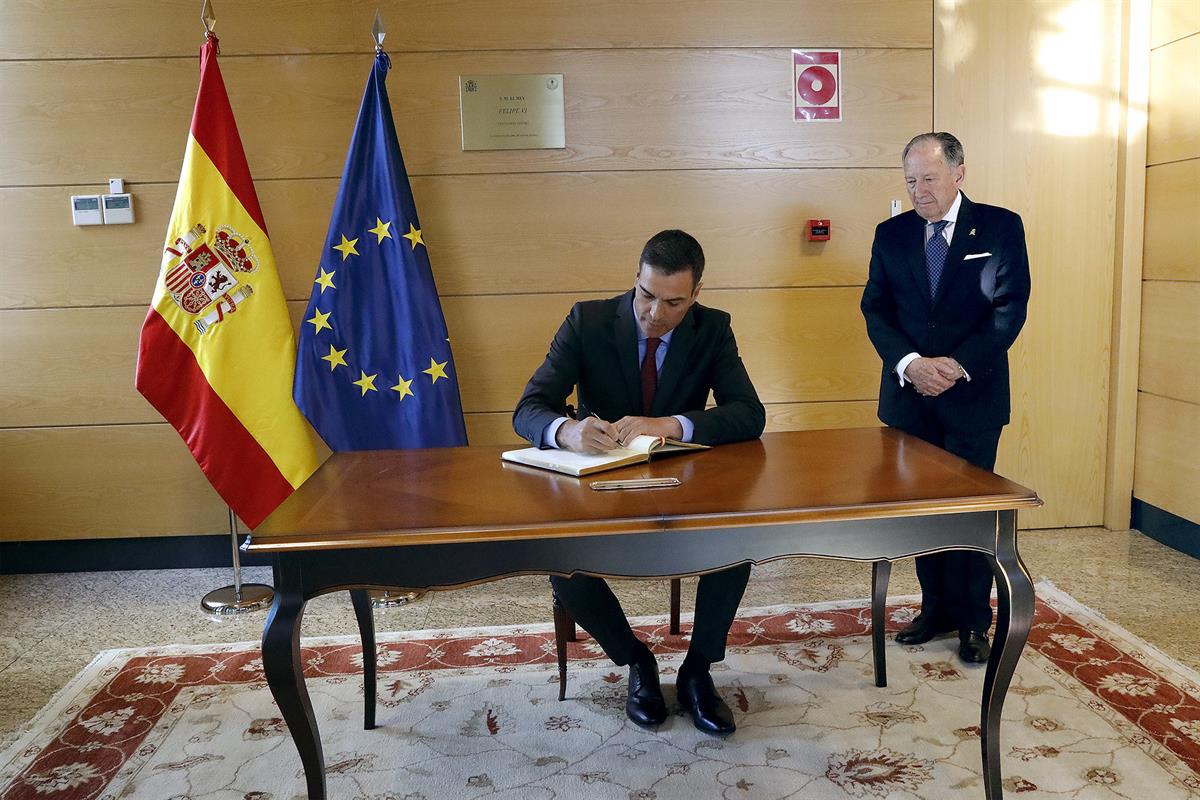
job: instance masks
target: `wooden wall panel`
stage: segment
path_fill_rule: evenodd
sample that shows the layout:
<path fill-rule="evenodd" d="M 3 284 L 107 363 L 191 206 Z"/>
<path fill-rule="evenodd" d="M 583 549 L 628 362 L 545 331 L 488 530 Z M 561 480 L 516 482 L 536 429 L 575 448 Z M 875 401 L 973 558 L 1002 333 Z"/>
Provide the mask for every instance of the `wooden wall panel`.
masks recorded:
<path fill-rule="evenodd" d="M 702 290 L 701 301 L 731 313 L 740 352 L 762 400 L 767 403 L 871 399 L 876 397 L 880 364 L 866 337 L 857 304 L 862 291 L 856 288 L 830 289 L 746 290 Z M 458 367 L 465 411 L 511 410 L 530 376 L 544 358 L 553 335 L 577 298 L 573 294 L 498 298 L 476 297 L 447 298 L 443 303 Z M 497 340 L 506 343 L 502 352 L 495 347 Z"/>
<path fill-rule="evenodd" d="M 1137 446 L 1134 480 L 1134 495 L 1139 499 L 1196 523 L 1200 523 L 1200 459 L 1195 458 L 1200 449 L 1200 405 L 1141 392 L 1139 396 Z"/>
<path fill-rule="evenodd" d="M 1038 491 L 1048 505 L 1022 516 L 1024 526 L 1100 525 L 1103 515 L 1116 197 L 1117 133 L 1104 119 L 1104 109 L 1118 107 L 1121 57 L 1111 48 L 1120 41 L 1121 9 L 1117 3 L 1076 4 L 1066 0 L 1039 3 L 939 3 L 935 5 L 935 129 L 955 132 L 965 144 L 967 169 L 964 190 L 973 200 L 1005 206 L 1022 215 L 1026 228 L 1033 284 L 1028 322 L 1009 358 L 1013 377 L 1013 419 L 1002 437 L 998 471 Z M 1053 68 L 1065 52 L 1078 73 L 1081 84 L 1067 87 Z M 1087 25 L 1063 25 L 1070 13 L 1086 13 Z"/>
<path fill-rule="evenodd" d="M 1197 86 L 1200 73 L 1200 35 L 1193 35 L 1154 50 L 1151 55 L 1149 112 L 1147 142 L 1147 161 L 1149 165 L 1200 157 L 1200 105 L 1197 101 Z"/>
<path fill-rule="evenodd" d="M 1200 281 L 1200 201 L 1200 157 L 1187 160 L 1149 167 L 1146 171 L 1146 198 L 1143 278 L 1149 280 Z"/>
<path fill-rule="evenodd" d="M 671 49 L 402 54 L 393 56 L 393 75 L 402 76 L 404 91 L 392 90 L 392 104 L 408 169 L 415 175 L 578 170 L 816 166 L 894 167 L 908 132 L 926 128 L 930 116 L 929 50 L 843 50 L 844 68 L 856 76 L 844 93 L 845 123 L 799 127 L 791 120 L 790 49 L 714 50 Z M 196 64 L 190 59 L 6 62 L 0 70 L 0 185 L 71 185 L 88 175 L 99 181 L 116 171 L 133 183 L 177 180 L 195 88 Z M 259 178 L 338 177 L 371 60 L 363 54 L 225 58 L 222 67 L 253 175 Z M 461 152 L 457 90 L 457 74 L 497 74 L 559 71 L 565 76 L 568 147 L 560 150 Z M 112 109 L 120 107 L 122 126 L 139 136 L 111 137 Z"/>
<path fill-rule="evenodd" d="M 903 196 L 901 172 L 897 168 L 853 170 L 703 170 L 418 177 L 411 181 L 441 296 L 527 292 L 619 291 L 631 284 L 641 246 L 656 230 L 683 226 L 703 243 L 708 264 L 706 288 L 854 285 L 864 283 L 874 227 L 887 213 L 889 200 Z M 18 265 L 0 286 L 0 308 L 147 303 L 151 295 L 175 189 L 171 184 L 135 186 L 138 221 L 134 225 L 81 227 L 66 225 L 69 194 L 97 191 L 95 187 L 0 189 L 0 240 L 8 243 L 7 256 Z M 338 185 L 337 178 L 287 181 L 259 181 L 257 186 L 287 298 L 296 300 L 308 298 Z M 803 224 L 809 218 L 831 218 L 834 236 L 827 242 L 805 242 Z"/>
<path fill-rule="evenodd" d="M 861 288 L 845 288 L 780 290 L 771 291 L 735 290 L 702 293 L 706 302 L 731 313 L 742 357 L 763 403 L 806 401 L 867 400 L 877 399 L 881 362 L 866 336 L 865 325 L 859 307 Z"/>
<path fill-rule="evenodd" d="M 0 521 L 0 540 L 67 539 L 228 532 L 227 509 L 205 479 L 176 432 L 166 424 L 0 430 L 0 485 L 4 485 L 4 513 Z"/>
<path fill-rule="evenodd" d="M 206 481 L 177 434 L 166 424 L 14 429 L 0 430 L 0 481 L 5 487 L 5 514 L 0 526 L 0 540 L 72 539 L 227 533 L 227 509 Z M 788 430 L 879 425 L 874 417 L 875 403 L 797 403 L 768 405 L 768 430 Z M 511 430 L 511 413 L 467 414 L 468 437 L 474 445 L 511 444 L 518 447 L 523 442 Z"/>
<path fill-rule="evenodd" d="M 876 415 L 877 403 L 872 401 L 785 403 L 767 403 L 767 432 L 778 431 L 868 427 L 877 427 L 881 425 Z M 466 416 L 469 442 L 473 445 L 505 445 L 524 446 L 525 442 L 513 432 L 510 412 L 472 413 Z"/>
<path fill-rule="evenodd" d="M 603 172 L 421 178 L 413 182 L 423 226 L 427 228 L 439 289 L 443 295 L 518 292 L 620 291 L 631 285 L 641 247 L 652 234 L 665 228 L 682 227 L 697 237 L 706 251 L 706 288 L 854 285 L 864 283 L 874 226 L 888 215 L 888 200 L 903 196 L 899 169 L 669 170 L 646 172 Z M 829 242 L 811 243 L 804 240 L 804 222 L 810 218 L 831 218 L 834 235 Z"/>
<path fill-rule="evenodd" d="M 863 401 L 791 403 L 774 403 L 766 405 L 767 417 L 767 431 L 811 430 L 843 428 L 878 427 L 882 425 L 877 416 L 877 400 Z"/>
<path fill-rule="evenodd" d="M 1200 523 L 1200 464 L 1195 455 L 1200 449 L 1200 317 L 1200 248 L 1195 239 L 1200 220 L 1200 104 L 1197 97 L 1197 77 L 1200 73 L 1200 7 L 1193 3 L 1152 0 L 1153 26 L 1148 117 L 1145 228 L 1137 431 L 1134 465 L 1134 497 L 1169 512 Z"/>
<path fill-rule="evenodd" d="M 469 414 L 465 416 L 467 428 L 468 441 L 471 446 L 492 445 L 511 445 L 515 447 L 527 446 L 526 442 L 514 432 L 512 425 L 512 417 L 511 412 L 491 412 L 483 413 Z"/>
<path fill-rule="evenodd" d="M 0 340 L 8 374 L 0 400 L 0 427 L 157 422 L 158 414 L 133 388 L 138 335 L 145 308 L 113 307 L 0 311 Z M 858 307 L 860 288 L 714 290 L 701 292 L 704 302 L 731 312 L 743 357 L 764 402 L 866 400 L 876 396 L 879 362 L 867 340 Z M 444 298 L 443 305 L 453 344 L 465 412 L 511 411 L 531 374 L 544 357 L 555 332 L 576 300 L 605 295 L 546 295 L 461 296 Z M 306 302 L 288 303 L 294 326 L 298 327 Z"/>
<path fill-rule="evenodd" d="M 217 10 L 217 33 L 227 54 L 252 54 L 370 51 L 373 15 L 378 7 L 388 34 L 385 44 L 395 53 L 410 51 L 663 47 L 828 46 L 930 47 L 932 37 L 930 0 L 839 0 L 835 11 L 823 0 L 755 0 L 752 10 L 738 0 L 689 0 L 685 10 L 674 0 L 612 0 L 602 3 L 563 2 L 559 0 L 507 0 L 500 6 L 493 0 L 361 0 L 297 3 L 292 0 L 223 0 Z M 194 55 L 203 37 L 196 3 L 191 0 L 116 0 L 101 5 L 87 0 L 27 0 L 0 5 L 0 59 L 103 58 Z"/>
<path fill-rule="evenodd" d="M 1143 284 L 1143 305 L 1139 388 L 1143 391 L 1200 405 L 1200 283 L 1148 281 Z"/>
<path fill-rule="evenodd" d="M 1151 46 L 1156 48 L 1187 36 L 1200 32 L 1200 4 L 1190 0 L 1151 0 Z"/>
<path fill-rule="evenodd" d="M 73 194 L 96 194 L 107 186 L 98 179 L 95 184 L 39 188 L 0 188 L 0 239 L 8 244 L 0 258 L 5 278 L 0 283 L 0 308 L 32 308 L 149 303 L 159 268 L 159 259 L 176 186 L 170 184 L 126 186 L 134 195 L 135 222 L 127 226 L 72 226 L 68 199 Z"/>
<path fill-rule="evenodd" d="M 161 421 L 161 416 L 133 389 L 139 330 L 147 309 L 132 307 L 98 307 L 42 310 L 9 310 L 0 312 L 0 348 L 3 352 L 6 376 L 0 398 L 0 428 L 11 427 L 146 422 Z"/>

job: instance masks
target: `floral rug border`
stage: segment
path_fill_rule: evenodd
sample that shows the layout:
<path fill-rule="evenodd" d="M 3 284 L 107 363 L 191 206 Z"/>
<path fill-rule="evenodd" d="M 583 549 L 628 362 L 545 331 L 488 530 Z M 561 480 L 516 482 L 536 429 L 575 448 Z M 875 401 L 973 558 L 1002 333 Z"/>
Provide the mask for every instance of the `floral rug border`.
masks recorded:
<path fill-rule="evenodd" d="M 98 797 L 111 780 L 154 752 L 146 738 L 163 716 L 173 712 L 175 697 L 183 687 L 263 685 L 258 641 L 231 644 L 183 645 L 103 651 L 34 717 L 18 740 L 0 756 L 0 800 L 18 796 L 24 774 L 53 775 L 57 768 L 78 785 L 83 765 L 87 790 L 78 796 Z M 1079 698 L 1190 788 L 1200 790 L 1200 676 L 1044 581 L 1038 583 L 1034 625 L 1027 646 L 1046 658 L 1043 670 L 1063 673 Z M 556 682 L 553 625 L 529 625 L 385 633 L 377 635 L 380 705 L 390 706 L 423 689 L 421 674 L 443 669 L 513 671 L 520 667 L 543 666 L 550 682 Z M 867 599 L 742 609 L 730 634 L 729 651 L 798 641 L 870 635 L 870 611 Z M 361 673 L 362 660 L 357 635 L 304 639 L 302 649 L 306 676 L 351 680 Z M 635 626 L 656 652 L 669 657 L 687 648 L 687 625 L 681 637 L 670 637 L 665 615 L 634 619 Z M 888 606 L 887 629 L 896 631 L 916 615 L 915 597 L 894 597 Z M 569 656 L 581 666 L 602 663 L 603 655 L 589 638 L 569 645 Z M 388 675 L 401 672 L 417 680 L 401 691 L 402 681 L 389 682 Z M 121 737 L 95 743 L 97 732 Z"/>

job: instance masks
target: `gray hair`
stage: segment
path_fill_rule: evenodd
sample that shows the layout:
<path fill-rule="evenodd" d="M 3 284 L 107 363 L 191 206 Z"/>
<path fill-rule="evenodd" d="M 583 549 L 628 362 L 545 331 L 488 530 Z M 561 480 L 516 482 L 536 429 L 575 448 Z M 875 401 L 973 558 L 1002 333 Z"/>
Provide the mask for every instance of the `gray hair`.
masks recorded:
<path fill-rule="evenodd" d="M 914 137 L 905 147 L 902 154 L 902 162 L 906 160 L 911 149 L 919 144 L 930 143 L 935 144 L 941 147 L 945 163 L 952 169 L 964 164 L 964 151 L 962 143 L 953 135 L 947 132 L 930 132 L 920 134 Z"/>

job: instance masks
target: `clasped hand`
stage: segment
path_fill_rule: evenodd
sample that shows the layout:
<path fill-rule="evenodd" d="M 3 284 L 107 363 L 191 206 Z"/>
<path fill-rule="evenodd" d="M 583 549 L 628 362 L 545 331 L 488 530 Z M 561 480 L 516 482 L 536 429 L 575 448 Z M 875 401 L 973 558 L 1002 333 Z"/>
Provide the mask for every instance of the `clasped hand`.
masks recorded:
<path fill-rule="evenodd" d="M 594 417 L 588 417 L 581 420 L 568 420 L 561 425 L 556 434 L 556 441 L 561 448 L 577 452 L 597 454 L 618 448 L 639 435 L 648 435 L 678 438 L 684 435 L 679 421 L 671 417 L 655 417 L 625 416 L 613 423 Z"/>
<path fill-rule="evenodd" d="M 908 364 L 904 373 L 906 380 L 910 381 L 921 395 L 929 397 L 936 397 L 951 387 L 958 379 L 963 378 L 965 374 L 960 364 L 952 357 L 938 357 L 932 358 L 918 357 Z"/>

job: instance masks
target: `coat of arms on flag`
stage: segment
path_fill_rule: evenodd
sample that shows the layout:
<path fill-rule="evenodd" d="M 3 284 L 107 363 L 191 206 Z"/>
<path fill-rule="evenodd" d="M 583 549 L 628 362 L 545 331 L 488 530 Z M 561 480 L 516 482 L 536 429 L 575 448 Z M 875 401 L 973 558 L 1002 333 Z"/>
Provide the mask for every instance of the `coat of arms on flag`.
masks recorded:
<path fill-rule="evenodd" d="M 219 227 L 211 245 L 204 238 L 207 228 L 200 222 L 185 234 L 163 249 L 167 259 L 165 285 L 172 298 L 185 311 L 191 314 L 199 314 L 212 305 L 210 312 L 193 323 L 202 335 L 212 324 L 222 320 L 225 314 L 236 311 L 238 303 L 249 297 L 254 291 L 250 283 L 240 287 L 234 273 L 254 272 L 259 267 L 249 240 L 226 225 Z"/>

